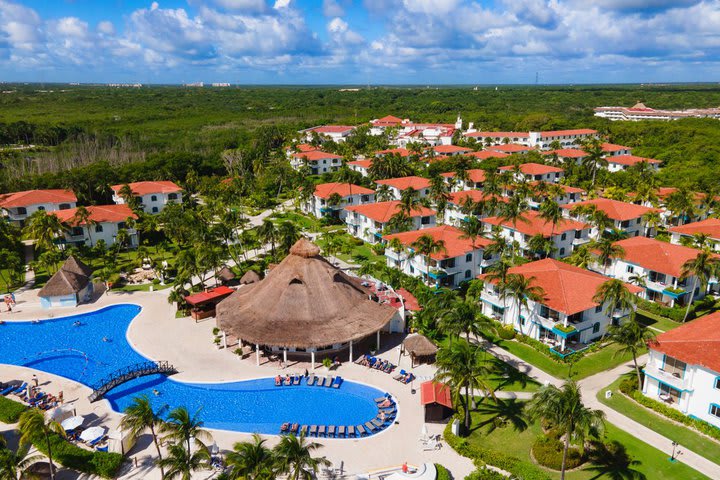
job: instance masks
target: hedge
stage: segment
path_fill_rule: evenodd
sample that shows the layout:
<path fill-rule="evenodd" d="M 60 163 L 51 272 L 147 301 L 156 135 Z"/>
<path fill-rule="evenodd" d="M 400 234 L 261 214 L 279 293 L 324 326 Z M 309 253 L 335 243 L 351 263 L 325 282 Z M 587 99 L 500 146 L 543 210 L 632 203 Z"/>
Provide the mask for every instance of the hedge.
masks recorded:
<path fill-rule="evenodd" d="M 451 429 L 452 422 L 449 422 L 444 431 L 444 437 L 447 443 L 461 455 L 471 458 L 477 466 L 492 465 L 525 480 L 552 480 L 549 475 L 534 465 L 523 461 L 515 457 L 510 456 L 498 451 L 470 444 L 467 440 L 458 437 L 452 434 Z M 475 477 L 481 479 L 484 477 Z"/>
<path fill-rule="evenodd" d="M 633 400 L 659 414 L 672 420 L 688 426 L 716 440 L 720 441 L 720 429 L 709 423 L 699 419 L 693 418 L 684 414 L 678 410 L 661 402 L 645 396 L 642 392 L 637 389 L 637 381 L 633 378 L 626 378 L 620 384 L 618 389 Z"/>
<path fill-rule="evenodd" d="M 437 472 L 436 480 L 453 480 L 453 478 L 449 471 L 442 465 L 435 463 L 435 467 Z"/>
<path fill-rule="evenodd" d="M 560 471 L 562 467 L 562 460 L 564 445 L 556 436 L 538 436 L 532 447 L 532 452 L 535 459 L 539 464 L 554 470 Z M 573 469 L 581 465 L 584 461 L 583 457 L 578 449 L 574 447 L 569 447 L 566 461 L 566 469 Z"/>
<path fill-rule="evenodd" d="M 641 314 L 643 310 L 656 315 L 668 318 L 676 322 L 682 322 L 685 314 L 686 307 L 677 307 L 669 308 L 654 302 L 642 299 L 638 299 L 638 308 Z M 690 319 L 694 317 L 693 307 L 691 307 L 690 313 L 688 319 Z"/>
<path fill-rule="evenodd" d="M 484 468 L 481 468 L 469 474 L 471 475 L 466 476 L 464 480 L 509 480 L 503 475 L 493 470 L 488 469 Z"/>
<path fill-rule="evenodd" d="M 7 423 L 14 423 L 18 422 L 20 416 L 28 407 L 21 403 L 2 396 L 0 396 L 0 422 Z"/>
<path fill-rule="evenodd" d="M 121 466 L 123 461 L 123 456 L 118 453 L 91 451 L 82 448 L 71 443 L 56 433 L 51 433 L 50 438 L 52 450 L 53 460 L 67 468 L 80 472 L 99 476 L 105 478 L 115 478 L 117 473 Z M 45 437 L 41 435 L 32 439 L 33 445 L 43 454 L 47 455 L 47 443 Z"/>

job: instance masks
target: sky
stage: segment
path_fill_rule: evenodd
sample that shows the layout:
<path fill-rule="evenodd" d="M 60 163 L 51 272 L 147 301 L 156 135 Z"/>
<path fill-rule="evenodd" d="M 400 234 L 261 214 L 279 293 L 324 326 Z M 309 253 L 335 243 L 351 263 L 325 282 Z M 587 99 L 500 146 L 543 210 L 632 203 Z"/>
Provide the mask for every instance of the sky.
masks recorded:
<path fill-rule="evenodd" d="M 720 81 L 720 0 L 266 0 L 0 0 L 0 82 L 133 82 L 148 83 L 226 82 L 234 84 L 532 84 L 538 75 L 540 84 L 676 82 Z"/>

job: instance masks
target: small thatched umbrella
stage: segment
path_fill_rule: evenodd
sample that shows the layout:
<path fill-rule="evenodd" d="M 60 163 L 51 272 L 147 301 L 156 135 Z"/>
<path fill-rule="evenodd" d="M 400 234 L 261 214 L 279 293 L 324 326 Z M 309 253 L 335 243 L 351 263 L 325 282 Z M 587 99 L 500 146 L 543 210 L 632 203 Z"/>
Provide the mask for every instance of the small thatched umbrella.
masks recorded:
<path fill-rule="evenodd" d="M 260 275 L 255 271 L 253 270 L 249 270 L 240 278 L 240 283 L 244 285 L 256 283 L 260 281 L 261 279 Z"/>
<path fill-rule="evenodd" d="M 217 272 L 216 278 L 224 285 L 228 284 L 236 278 L 235 274 L 229 267 L 225 266 Z"/>
<path fill-rule="evenodd" d="M 415 359 L 430 359 L 437 353 L 438 349 L 436 345 L 426 337 L 420 334 L 414 334 L 407 337 L 402 344 L 402 350 L 410 355 L 411 359 L 411 363 L 414 368 L 415 365 Z"/>

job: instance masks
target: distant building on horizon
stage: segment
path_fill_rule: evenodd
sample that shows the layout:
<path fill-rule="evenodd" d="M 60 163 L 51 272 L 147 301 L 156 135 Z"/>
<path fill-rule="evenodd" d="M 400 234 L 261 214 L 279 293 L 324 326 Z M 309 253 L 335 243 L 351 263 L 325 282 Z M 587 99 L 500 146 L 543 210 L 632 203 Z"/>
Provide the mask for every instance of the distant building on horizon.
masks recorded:
<path fill-rule="evenodd" d="M 720 108 L 689 109 L 685 110 L 661 110 L 648 107 L 639 101 L 632 107 L 609 106 L 595 108 L 595 116 L 606 118 L 612 121 L 632 121 L 655 120 L 675 120 L 685 118 L 711 118 L 720 119 Z"/>

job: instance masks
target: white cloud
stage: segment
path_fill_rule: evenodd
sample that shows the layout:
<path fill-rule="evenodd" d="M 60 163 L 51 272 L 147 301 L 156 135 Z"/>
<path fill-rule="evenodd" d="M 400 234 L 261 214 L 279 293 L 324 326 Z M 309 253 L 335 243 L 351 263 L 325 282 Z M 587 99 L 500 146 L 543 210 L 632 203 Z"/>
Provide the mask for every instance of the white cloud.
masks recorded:
<path fill-rule="evenodd" d="M 442 15 L 449 14 L 458 7 L 462 0 L 403 0 L 403 4 L 408 11 L 418 13 L 422 13 L 430 15 Z"/>
<path fill-rule="evenodd" d="M 108 21 L 101 21 L 100 23 L 99 21 L 97 28 L 98 32 L 107 35 L 114 35 L 115 33 L 115 28 L 112 22 Z"/>
<path fill-rule="evenodd" d="M 322 7 L 323 15 L 327 17 L 342 17 L 345 13 L 343 7 L 335 0 L 323 0 Z"/>

